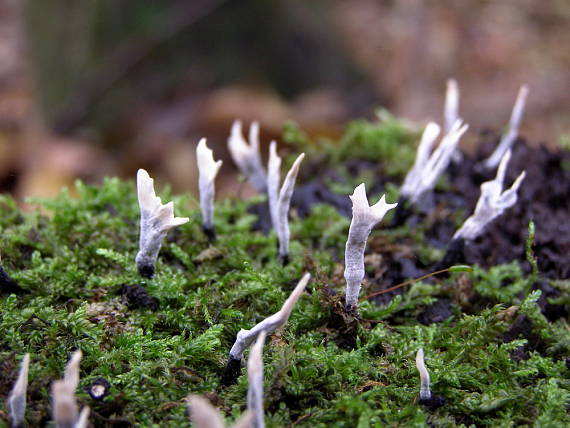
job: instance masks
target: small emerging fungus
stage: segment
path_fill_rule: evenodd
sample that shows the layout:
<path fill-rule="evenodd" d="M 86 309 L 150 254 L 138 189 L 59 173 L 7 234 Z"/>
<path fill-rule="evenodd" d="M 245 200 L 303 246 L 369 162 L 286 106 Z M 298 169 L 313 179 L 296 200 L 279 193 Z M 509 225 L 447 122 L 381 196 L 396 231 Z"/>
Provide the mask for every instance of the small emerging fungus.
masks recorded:
<path fill-rule="evenodd" d="M 86 419 L 89 411 L 84 409 L 79 417 L 78 406 L 75 397 L 75 391 L 79 383 L 79 366 L 82 355 L 81 351 L 75 351 L 72 355 L 65 369 L 63 380 L 54 381 L 52 385 L 52 396 L 53 416 L 55 424 L 57 428 L 69 428 L 76 427 L 79 422 L 84 419 L 86 425 Z"/>
<path fill-rule="evenodd" d="M 421 380 L 420 389 L 420 401 L 426 401 L 431 400 L 432 395 L 430 389 L 430 377 L 425 365 L 424 358 L 424 353 L 422 347 L 417 351 L 416 358 L 416 366 L 420 374 L 420 382 Z"/>
<path fill-rule="evenodd" d="M 186 399 L 190 410 L 190 419 L 196 428 L 224 428 L 224 425 L 222 417 L 217 409 L 212 406 L 207 399 L 197 395 L 191 395 Z M 246 411 L 232 427 L 233 428 L 250 428 L 253 420 L 253 415 L 249 412 Z"/>
<path fill-rule="evenodd" d="M 306 273 L 299 282 L 291 294 L 284 303 L 281 309 L 277 312 L 255 325 L 252 329 L 248 330 L 243 329 L 238 332 L 236 340 L 229 353 L 230 359 L 241 360 L 243 353 L 263 330 L 266 334 L 270 334 L 287 322 L 295 304 L 298 300 L 305 289 L 311 277 L 310 273 Z"/>
<path fill-rule="evenodd" d="M 490 157 L 484 161 L 484 166 L 488 169 L 495 169 L 505 154 L 512 146 L 517 139 L 520 126 L 524 113 L 525 106 L 528 93 L 528 87 L 524 84 L 519 90 L 511 115 L 507 132 L 504 133 L 498 145 Z"/>
<path fill-rule="evenodd" d="M 257 191 L 265 194 L 267 182 L 266 173 L 262 165 L 259 144 L 259 125 L 256 121 L 251 123 L 249 131 L 249 144 L 245 139 L 242 132 L 242 125 L 240 120 L 235 120 L 232 126 L 230 137 L 228 139 L 228 148 L 234 162 L 240 171 Z"/>
<path fill-rule="evenodd" d="M 197 162 L 199 173 L 199 187 L 200 203 L 202 215 L 202 227 L 204 232 L 212 241 L 215 236 L 213 217 L 214 211 L 214 200 L 215 190 L 214 181 L 222 165 L 222 160 L 214 161 L 213 151 L 207 147 L 205 138 L 202 138 L 196 148 Z"/>
<path fill-rule="evenodd" d="M 303 153 L 299 155 L 288 172 L 283 184 L 279 191 L 281 158 L 277 155 L 276 148 L 276 143 L 273 141 L 270 146 L 270 152 L 268 164 L 268 170 L 267 187 L 271 220 L 278 237 L 279 243 L 279 256 L 283 263 L 287 264 L 289 253 L 289 244 L 290 234 L 288 218 L 290 203 L 293 193 L 296 180 L 301 163 L 304 158 L 305 154 Z"/>
<path fill-rule="evenodd" d="M 22 360 L 18 377 L 10 393 L 8 400 L 8 409 L 11 420 L 11 426 L 15 428 L 24 426 L 24 422 L 26 406 L 26 398 L 28 382 L 28 377 L 30 357 L 29 353 L 26 353 Z"/>
<path fill-rule="evenodd" d="M 154 188 L 154 181 L 144 169 L 139 169 L 137 175 L 137 184 L 138 198 L 141 218 L 140 223 L 140 230 L 139 251 L 136 256 L 136 262 L 139 272 L 142 276 L 150 278 L 154 275 L 155 265 L 162 242 L 168 231 L 172 228 L 183 224 L 189 221 L 189 218 L 174 217 L 173 210 L 173 201 L 163 205 L 160 198 L 156 196 Z"/>
<path fill-rule="evenodd" d="M 408 173 L 401 188 L 401 202 L 406 200 L 413 204 L 417 204 L 425 193 L 432 190 L 435 186 L 439 178 L 449 164 L 452 155 L 456 149 L 460 139 L 469 127 L 458 118 L 454 123 L 449 131 L 442 140 L 439 146 L 430 155 L 431 149 L 436 139 L 440 132 L 440 127 L 436 124 L 431 122 L 426 126 L 419 145 L 415 162 L 412 168 Z"/>
<path fill-rule="evenodd" d="M 504 155 L 498 167 L 496 178 L 481 184 L 481 194 L 476 206 L 474 213 L 467 219 L 463 225 L 454 235 L 453 240 L 461 238 L 468 240 L 472 240 L 481 235 L 486 226 L 512 206 L 517 202 L 517 192 L 526 174 L 525 170 L 520 174 L 509 189 L 503 191 L 503 185 L 507 167 L 511 156 L 511 152 L 509 149 Z"/>
<path fill-rule="evenodd" d="M 397 204 L 388 204 L 385 200 L 385 194 L 374 206 L 369 206 L 364 183 L 354 189 L 354 194 L 350 196 L 353 206 L 353 214 L 345 250 L 345 268 L 344 275 L 347 284 L 346 293 L 346 311 L 354 310 L 357 306 L 359 293 L 362 281 L 364 277 L 364 253 L 366 244 L 368 237 L 372 230 L 383 218 L 387 212 L 397 206 Z"/>
<path fill-rule="evenodd" d="M 247 408 L 254 416 L 253 428 L 264 428 L 263 393 L 263 367 L 262 352 L 266 334 L 264 330 L 258 334 L 257 339 L 250 353 L 248 361 L 248 383 L 247 404 Z"/>

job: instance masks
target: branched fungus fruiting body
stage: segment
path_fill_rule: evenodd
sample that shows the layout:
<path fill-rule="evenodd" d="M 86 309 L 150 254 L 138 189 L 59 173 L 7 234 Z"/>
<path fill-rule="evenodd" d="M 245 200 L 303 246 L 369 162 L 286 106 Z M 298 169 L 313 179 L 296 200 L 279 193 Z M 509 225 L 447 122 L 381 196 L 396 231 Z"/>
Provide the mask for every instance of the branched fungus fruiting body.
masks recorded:
<path fill-rule="evenodd" d="M 267 180 L 266 173 L 263 167 L 260 154 L 259 131 L 259 125 L 256 121 L 251 123 L 249 133 L 249 144 L 245 139 L 242 132 L 242 126 L 241 121 L 237 120 L 233 123 L 228 143 L 228 148 L 234 162 L 240 171 L 257 191 L 261 193 L 266 193 Z"/>
<path fill-rule="evenodd" d="M 215 188 L 214 181 L 222 165 L 222 160 L 215 161 L 213 155 L 213 151 L 206 146 L 206 139 L 202 138 L 196 148 L 197 164 L 199 172 L 199 186 L 200 204 L 202 216 L 202 226 L 204 231 L 211 240 L 215 236 L 213 216 L 214 212 L 214 204 Z"/>
<path fill-rule="evenodd" d="M 26 408 L 26 398 L 28 382 L 28 374 L 29 370 L 30 354 L 26 353 L 22 359 L 21 366 L 17 379 L 10 393 L 8 400 L 8 409 L 11 420 L 12 427 L 20 427 L 24 425 L 25 412 Z"/>
<path fill-rule="evenodd" d="M 186 400 L 189 407 L 191 421 L 196 428 L 224 428 L 224 425 L 222 417 L 219 411 L 206 399 L 197 395 L 189 395 Z M 245 411 L 232 427 L 233 428 L 250 428 L 253 420 L 253 416 L 251 412 Z"/>
<path fill-rule="evenodd" d="M 345 268 L 344 275 L 347 284 L 346 293 L 346 309 L 351 310 L 356 308 L 358 301 L 358 297 L 362 281 L 364 277 L 364 253 L 368 237 L 375 225 L 378 224 L 389 210 L 395 208 L 397 204 L 388 204 L 385 200 L 385 194 L 374 206 L 369 206 L 364 183 L 354 189 L 354 194 L 350 196 L 353 204 L 353 214 L 345 249 Z"/>
<path fill-rule="evenodd" d="M 449 164 L 452 155 L 456 149 L 460 139 L 467 130 L 469 125 L 463 125 L 462 120 L 456 120 L 451 129 L 444 137 L 438 147 L 431 154 L 431 149 L 436 139 L 440 132 L 440 127 L 436 124 L 431 122 L 426 126 L 419 145 L 415 162 L 411 170 L 409 171 L 401 188 L 400 196 L 406 198 L 413 204 L 417 204 L 421 196 L 434 188 L 439 178 Z"/>
<path fill-rule="evenodd" d="M 249 412 L 253 413 L 254 419 L 253 428 L 264 428 L 263 391 L 263 362 L 262 355 L 263 347 L 266 335 L 266 331 L 261 331 L 258 335 L 255 343 L 251 350 L 248 362 L 248 383 L 247 404 L 247 408 Z"/>
<path fill-rule="evenodd" d="M 529 91 L 527 86 L 523 85 L 519 90 L 511 115 L 507 132 L 502 137 L 498 145 L 492 154 L 483 163 L 486 169 L 495 169 L 505 154 L 512 146 L 517 139 L 524 112 L 527 97 Z"/>
<path fill-rule="evenodd" d="M 292 311 L 295 304 L 298 300 L 305 289 L 311 277 L 310 273 L 306 273 L 299 282 L 291 294 L 284 303 L 281 309 L 277 312 L 255 325 L 252 329 L 248 330 L 243 329 L 238 332 L 235 342 L 230 351 L 230 360 L 241 360 L 243 353 L 263 330 L 268 334 L 270 334 L 286 323 Z"/>
<path fill-rule="evenodd" d="M 525 170 L 520 174 L 509 189 L 503 191 L 503 187 L 506 170 L 512 153 L 509 149 L 504 155 L 498 167 L 496 178 L 481 184 L 481 194 L 476 206 L 474 213 L 465 221 L 463 225 L 454 235 L 453 240 L 461 238 L 468 240 L 472 240 L 483 233 L 485 227 L 517 202 L 517 192 L 526 175 Z"/>
<path fill-rule="evenodd" d="M 420 374 L 420 400 L 430 400 L 432 395 L 430 388 L 430 377 L 425 365 L 424 358 L 424 353 L 422 347 L 417 351 L 416 358 L 416 366 Z"/>
<path fill-rule="evenodd" d="M 185 218 L 174 217 L 173 210 L 173 201 L 163 205 L 160 198 L 156 196 L 153 183 L 154 181 L 144 169 L 139 169 L 137 175 L 137 188 L 140 211 L 140 228 L 139 251 L 136 256 L 136 261 L 137 267 L 141 275 L 147 277 L 152 277 L 154 273 L 156 260 L 164 238 L 170 229 L 188 222 L 190 218 Z"/>
<path fill-rule="evenodd" d="M 291 199 L 293 194 L 296 180 L 301 162 L 303 161 L 305 154 L 301 153 L 296 159 L 286 176 L 279 193 L 277 217 L 278 219 L 277 232 L 279 243 L 279 255 L 285 265 L 288 259 L 289 253 L 289 247 L 290 233 L 288 217 Z"/>
<path fill-rule="evenodd" d="M 268 171 L 267 186 L 270 212 L 272 224 L 277 234 L 279 242 L 279 256 L 284 263 L 287 261 L 289 253 L 289 245 L 290 235 L 288 217 L 290 203 L 293 193 L 296 180 L 301 163 L 304 158 L 304 153 L 300 154 L 295 161 L 286 176 L 280 190 L 279 191 L 280 179 L 280 173 L 281 159 L 277 154 L 275 141 L 270 143 L 270 152 L 268 164 Z"/>

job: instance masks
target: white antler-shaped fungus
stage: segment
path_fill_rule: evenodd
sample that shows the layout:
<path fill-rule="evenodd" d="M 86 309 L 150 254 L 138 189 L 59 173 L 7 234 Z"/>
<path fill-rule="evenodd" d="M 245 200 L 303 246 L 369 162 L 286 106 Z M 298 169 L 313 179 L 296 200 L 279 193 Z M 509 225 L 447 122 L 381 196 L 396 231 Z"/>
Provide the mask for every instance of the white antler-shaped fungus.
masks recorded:
<path fill-rule="evenodd" d="M 252 329 L 248 330 L 243 329 L 238 332 L 236 340 L 229 353 L 231 359 L 238 360 L 242 358 L 244 352 L 255 339 L 261 331 L 265 331 L 269 335 L 287 322 L 295 304 L 298 300 L 305 289 L 311 277 L 310 273 L 306 273 L 298 283 L 294 290 L 284 303 L 281 309 L 277 312 L 255 325 Z"/>
<path fill-rule="evenodd" d="M 28 377 L 30 358 L 30 354 L 26 353 L 22 360 L 18 377 L 10 393 L 8 400 L 8 409 L 11 420 L 11 425 L 14 427 L 19 427 L 24 425 L 25 412 L 26 408 L 26 398 L 28 382 Z"/>
<path fill-rule="evenodd" d="M 79 383 L 79 365 L 83 354 L 79 350 L 73 353 L 65 369 L 63 380 L 54 381 L 52 385 L 52 393 L 53 417 L 57 428 L 69 428 L 76 427 L 78 422 L 81 420 L 78 416 L 78 408 L 75 396 L 75 391 Z M 81 418 L 88 417 L 82 412 Z"/>
<path fill-rule="evenodd" d="M 444 112 L 444 129 L 447 134 L 451 130 L 455 122 L 460 119 L 459 114 L 459 91 L 457 81 L 454 79 L 448 79 L 447 84 Z M 463 155 L 457 147 L 452 154 L 452 161 L 455 163 L 459 163 L 463 159 Z"/>
<path fill-rule="evenodd" d="M 289 253 L 289 244 L 290 234 L 288 220 L 289 207 L 300 165 L 306 154 L 303 153 L 299 155 L 291 167 L 279 191 L 281 158 L 277 155 L 276 144 L 273 140 L 270 145 L 270 152 L 268 164 L 268 170 L 267 187 L 271 220 L 278 237 L 279 243 L 279 256 L 286 263 Z"/>
<path fill-rule="evenodd" d="M 510 189 L 503 191 L 503 185 L 507 167 L 511 156 L 511 152 L 509 149 L 504 155 L 499 165 L 496 178 L 490 181 L 484 182 L 481 186 L 481 194 L 476 206 L 474 213 L 465 221 L 463 225 L 454 235 L 453 240 L 461 238 L 468 240 L 473 240 L 483 232 L 484 228 L 507 209 L 513 206 L 517 201 L 517 192 L 526 174 L 525 170 L 519 175 L 513 184 Z"/>
<path fill-rule="evenodd" d="M 214 181 L 222 165 L 222 160 L 214 161 L 213 151 L 207 147 L 205 138 L 202 138 L 196 147 L 197 162 L 199 173 L 199 187 L 200 203 L 202 215 L 202 226 L 204 231 L 209 238 L 214 238 L 214 223 L 213 221 L 215 188 Z"/>
<path fill-rule="evenodd" d="M 258 335 L 255 343 L 250 353 L 248 361 L 248 383 L 247 406 L 248 411 L 254 415 L 254 428 L 264 428 L 263 393 L 263 362 L 262 355 L 263 347 L 266 335 L 265 331 L 261 331 Z"/>
<path fill-rule="evenodd" d="M 519 90 L 512 112 L 507 132 L 504 133 L 498 145 L 490 157 L 484 161 L 484 166 L 489 169 L 495 169 L 505 154 L 512 146 L 517 139 L 524 112 L 527 97 L 529 91 L 527 86 L 523 85 Z"/>
<path fill-rule="evenodd" d="M 379 223 L 388 211 L 396 207 L 398 203 L 390 204 L 386 203 L 385 198 L 385 194 L 374 206 L 369 206 L 364 183 L 354 189 L 354 194 L 350 196 L 353 205 L 352 218 L 345 250 L 345 268 L 344 275 L 347 284 L 346 293 L 346 307 L 348 311 L 357 307 L 358 301 L 358 297 L 362 281 L 364 277 L 364 253 L 366 244 L 368 237 L 375 225 Z"/>
<path fill-rule="evenodd" d="M 222 417 L 217 409 L 211 405 L 207 399 L 197 395 L 191 395 L 186 399 L 190 410 L 190 419 L 196 428 L 224 428 L 224 425 Z M 231 428 L 250 428 L 253 420 L 253 415 L 249 412 L 246 411 Z"/>
<path fill-rule="evenodd" d="M 262 165 L 260 153 L 259 132 L 259 125 L 256 121 L 251 123 L 249 133 L 249 144 L 245 139 L 242 132 L 242 125 L 240 120 L 235 120 L 232 126 L 230 137 L 228 139 L 228 148 L 234 162 L 238 167 L 240 171 L 257 191 L 261 193 L 265 193 L 267 180 L 265 171 Z"/>
<path fill-rule="evenodd" d="M 137 184 L 138 198 L 141 218 L 140 223 L 140 230 L 139 251 L 136 256 L 136 262 L 139 272 L 146 277 L 152 277 L 154 273 L 156 260 L 164 238 L 170 229 L 188 222 L 189 218 L 174 217 L 173 210 L 173 201 L 163 205 L 160 198 L 156 196 L 154 188 L 154 181 L 144 169 L 139 169 L 137 175 Z"/>
<path fill-rule="evenodd" d="M 431 122 L 426 126 L 419 145 L 416 160 L 412 168 L 407 175 L 401 189 L 401 196 L 407 199 L 412 203 L 417 203 L 422 195 L 434 188 L 438 179 L 448 166 L 452 155 L 457 147 L 460 139 L 468 128 L 468 125 L 463 125 L 461 119 L 456 120 L 451 129 L 445 136 L 439 146 L 430 154 L 434 142 L 440 132 L 440 127 L 436 124 Z"/>
<path fill-rule="evenodd" d="M 417 351 L 416 358 L 416 366 L 420 374 L 420 400 L 431 400 L 430 381 L 430 377 L 425 365 L 424 358 L 424 353 L 422 347 Z"/>

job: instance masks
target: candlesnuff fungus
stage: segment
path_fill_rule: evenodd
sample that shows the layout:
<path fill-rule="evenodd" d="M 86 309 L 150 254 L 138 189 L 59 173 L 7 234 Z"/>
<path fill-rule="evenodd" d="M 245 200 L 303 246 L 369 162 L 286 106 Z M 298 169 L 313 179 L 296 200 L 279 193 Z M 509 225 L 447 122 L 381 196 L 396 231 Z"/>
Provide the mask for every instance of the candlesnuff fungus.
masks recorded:
<path fill-rule="evenodd" d="M 79 383 L 79 366 L 82 354 L 79 350 L 73 353 L 65 369 L 63 380 L 57 380 L 52 383 L 51 393 L 52 397 L 53 417 L 54 421 L 57 428 L 70 428 L 78 426 L 78 423 L 86 419 L 89 411 L 84 408 L 78 417 L 78 408 L 75 397 L 75 391 Z"/>
<path fill-rule="evenodd" d="M 351 223 L 345 249 L 345 268 L 344 275 L 347 284 L 346 291 L 346 309 L 351 310 L 356 309 L 358 302 L 358 297 L 362 281 L 364 277 L 364 253 L 368 237 L 372 230 L 383 218 L 387 212 L 397 206 L 397 203 L 391 204 L 386 203 L 385 198 L 385 194 L 374 206 L 369 206 L 364 183 L 355 188 L 353 195 L 350 196 L 353 206 Z"/>
<path fill-rule="evenodd" d="M 513 206 L 517 201 L 517 191 L 525 177 L 526 172 L 524 171 L 519 175 L 512 185 L 510 189 L 503 191 L 503 185 L 507 167 L 511 156 L 511 151 L 508 149 L 502 158 L 498 168 L 496 178 L 481 184 L 481 194 L 476 206 L 474 213 L 465 221 L 463 225 L 454 235 L 453 239 L 462 238 L 466 240 L 472 240 L 481 235 L 485 227 L 491 222 L 499 216 L 507 209 Z"/>
<path fill-rule="evenodd" d="M 212 406 L 207 399 L 197 395 L 191 395 L 186 398 L 190 411 L 190 419 L 196 428 L 224 428 L 224 425 L 222 417 L 217 409 Z M 253 420 L 253 415 L 249 412 L 246 411 L 231 428 L 250 428 Z"/>
<path fill-rule="evenodd" d="M 26 353 L 22 360 L 18 377 L 12 389 L 8 398 L 8 409 L 11 420 L 11 426 L 15 428 L 24 426 L 24 422 L 26 406 L 26 397 L 27 391 L 30 354 Z"/>
<path fill-rule="evenodd" d="M 257 191 L 265 194 L 267 181 L 266 173 L 262 165 L 259 144 L 259 124 L 255 121 L 251 123 L 249 131 L 249 145 L 243 136 L 241 121 L 237 120 L 232 125 L 230 137 L 228 139 L 228 148 L 234 162 L 240 171 Z"/>
<path fill-rule="evenodd" d="M 136 262 L 140 275 L 151 278 L 154 274 L 156 260 L 164 238 L 170 229 L 188 222 L 189 218 L 174 217 L 173 210 L 173 201 L 163 205 L 160 198 L 156 196 L 153 183 L 154 181 L 144 169 L 139 169 L 137 173 L 137 184 L 138 198 L 141 218 L 140 223 L 140 230 L 139 251 L 136 256 Z"/>
<path fill-rule="evenodd" d="M 420 374 L 420 382 L 421 380 L 420 389 L 420 401 L 430 400 L 432 395 L 430 389 L 430 377 L 425 365 L 424 358 L 424 353 L 422 347 L 417 351 L 416 358 L 416 366 Z"/>
<path fill-rule="evenodd" d="M 440 132 L 440 127 L 436 124 L 431 122 L 426 126 L 419 145 L 415 162 L 412 168 L 406 176 L 400 192 L 401 201 L 406 200 L 413 204 L 417 204 L 421 196 L 434 188 L 439 178 L 449 164 L 452 155 L 457 147 L 460 139 L 469 127 L 458 118 L 454 123 L 449 131 L 444 137 L 438 147 L 430 154 L 432 146 Z"/>
<path fill-rule="evenodd" d="M 254 428 L 264 428 L 263 393 L 263 367 L 262 352 L 266 334 L 264 330 L 258 334 L 257 339 L 250 353 L 248 360 L 248 383 L 247 404 L 247 408 L 254 416 Z"/>
<path fill-rule="evenodd" d="M 306 273 L 301 279 L 291 294 L 286 300 L 280 310 L 257 324 L 250 330 L 243 329 L 238 332 L 236 340 L 229 353 L 230 359 L 239 360 L 242 358 L 244 352 L 263 330 L 268 335 L 286 323 L 292 311 L 295 304 L 298 300 L 305 289 L 311 277 L 310 273 Z"/>
<path fill-rule="evenodd" d="M 504 133 L 498 145 L 492 154 L 483 163 L 487 169 L 495 169 L 505 154 L 512 146 L 517 139 L 520 126 L 524 113 L 525 106 L 528 93 L 528 87 L 524 84 L 519 90 L 511 115 L 507 132 Z"/>
<path fill-rule="evenodd" d="M 278 237 L 279 243 L 279 255 L 282 261 L 286 264 L 289 253 L 289 244 L 290 234 L 288 220 L 289 207 L 300 165 L 306 154 L 303 153 L 299 155 L 291 167 L 279 191 L 281 158 L 277 155 L 276 148 L 276 144 L 273 140 L 270 145 L 270 152 L 268 164 L 268 170 L 267 187 L 271 220 Z"/>
<path fill-rule="evenodd" d="M 444 130 L 447 134 L 451 130 L 455 122 L 460 119 L 459 114 L 459 93 L 457 81 L 454 79 L 448 79 L 447 84 L 444 112 Z M 460 150 L 457 147 L 452 154 L 452 161 L 456 163 L 460 162 L 462 160 L 463 156 Z"/>
<path fill-rule="evenodd" d="M 504 155 L 499 165 L 495 179 L 482 183 L 480 187 L 481 193 L 474 212 L 455 233 L 452 240 L 448 246 L 445 256 L 435 268 L 437 270 L 444 268 L 463 261 L 465 242 L 473 240 L 482 234 L 487 225 L 489 224 L 517 202 L 517 192 L 526 174 L 525 170 L 519 175 L 512 185 L 510 189 L 503 191 L 503 185 L 507 167 L 512 153 L 509 149 Z"/>
<path fill-rule="evenodd" d="M 196 147 L 197 162 L 199 173 L 199 186 L 200 204 L 202 215 L 202 227 L 206 235 L 211 239 L 215 237 L 213 217 L 214 209 L 214 200 L 215 190 L 214 181 L 222 165 L 222 160 L 214 161 L 213 151 L 207 147 L 205 138 L 202 138 Z"/>

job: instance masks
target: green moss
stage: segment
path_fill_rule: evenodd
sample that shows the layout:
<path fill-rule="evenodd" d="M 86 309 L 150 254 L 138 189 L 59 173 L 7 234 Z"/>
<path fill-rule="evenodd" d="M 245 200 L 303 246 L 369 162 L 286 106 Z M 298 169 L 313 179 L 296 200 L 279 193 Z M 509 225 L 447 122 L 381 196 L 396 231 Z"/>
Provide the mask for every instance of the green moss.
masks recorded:
<path fill-rule="evenodd" d="M 316 205 L 308 218 L 292 220 L 291 264 L 283 268 L 277 260 L 276 237 L 250 231 L 256 218 L 246 210 L 260 199 L 220 201 L 216 207 L 218 240 L 211 247 L 201 230 L 195 201 L 174 196 L 176 215 L 191 217 L 191 221 L 169 234 L 159 256 L 156 275 L 151 281 L 139 277 L 134 262 L 138 244 L 138 207 L 133 183 L 108 178 L 99 188 L 77 182 L 78 198 L 71 198 L 66 190 L 55 200 L 37 201 L 49 214 L 21 213 L 10 196 L 0 197 L 0 225 L 3 239 L 1 264 L 28 293 L 0 296 L 0 362 L 4 362 L 2 390 L 7 392 L 16 374 L 15 362 L 26 352 L 32 353 L 27 421 L 34 427 L 49 419 L 48 382 L 59 377 L 72 350 L 82 349 L 80 401 L 108 419 L 125 419 L 139 426 L 179 426 L 188 422 L 183 398 L 190 393 L 212 393 L 228 420 L 235 420 L 244 410 L 248 381 L 243 373 L 237 384 L 224 389 L 218 384 L 237 330 L 248 327 L 277 311 L 305 270 L 314 275 L 307 292 L 299 301 L 286 327 L 268 339 L 264 354 L 267 427 L 291 425 L 317 427 L 436 426 L 564 426 L 570 423 L 566 408 L 570 386 L 563 357 L 570 351 L 570 335 L 564 322 L 550 322 L 539 312 L 537 291 L 520 301 L 528 280 L 517 263 L 463 273 L 452 273 L 448 278 L 412 285 L 385 307 L 364 301 L 361 308 L 362 318 L 379 321 L 360 324 L 356 349 L 343 349 L 336 344 L 337 328 L 329 290 L 343 293 L 342 260 L 349 221 L 327 205 Z M 360 122 L 349 126 L 330 165 L 349 157 L 349 144 L 362 156 L 383 157 L 393 173 L 400 173 L 413 162 L 413 135 L 392 119 L 383 125 Z M 453 316 L 442 324 L 422 325 L 415 320 L 419 313 L 440 297 L 457 298 L 457 284 L 467 276 L 475 294 L 487 304 L 466 313 L 455 303 Z M 541 347 L 530 350 L 528 359 L 517 361 L 510 354 L 527 341 L 523 337 L 504 344 L 502 337 L 515 320 L 503 311 L 509 305 L 520 305 L 519 312 L 531 319 Z M 434 262 L 440 254 L 424 242 L 425 225 L 411 231 L 405 228 L 374 231 L 370 240 L 386 246 L 404 242 L 427 262 Z M 434 394 L 446 396 L 446 404 L 435 411 L 418 404 L 419 378 L 413 361 L 418 347 L 424 348 Z M 129 307 L 121 293 L 122 284 L 142 284 L 159 303 L 158 311 Z M 92 400 L 82 388 L 100 376 L 112 383 L 110 394 L 101 404 Z M 102 416 L 90 419 L 102 426 Z M 557 287 L 568 290 L 568 284 L 559 282 Z M 562 297 L 559 303 L 570 306 Z"/>

